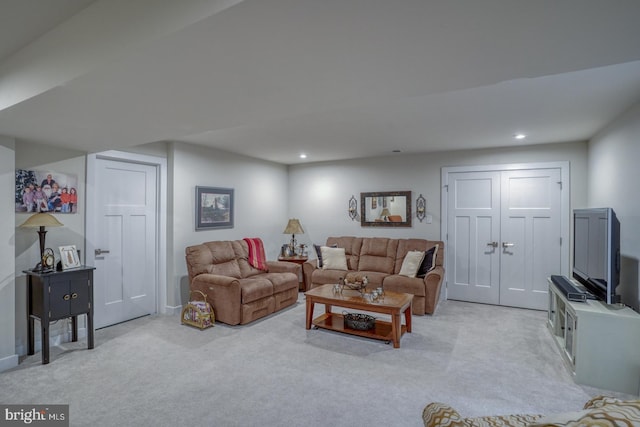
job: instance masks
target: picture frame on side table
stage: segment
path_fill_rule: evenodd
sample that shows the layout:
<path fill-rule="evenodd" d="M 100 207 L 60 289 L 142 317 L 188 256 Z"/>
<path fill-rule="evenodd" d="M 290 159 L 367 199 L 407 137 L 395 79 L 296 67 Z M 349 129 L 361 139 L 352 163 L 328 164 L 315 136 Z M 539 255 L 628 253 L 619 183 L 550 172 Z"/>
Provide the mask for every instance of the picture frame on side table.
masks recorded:
<path fill-rule="evenodd" d="M 195 230 L 202 230 L 211 229 L 234 228 L 234 190 L 229 188 L 209 187 L 196 186 L 195 205 Z"/>
<path fill-rule="evenodd" d="M 80 261 L 77 250 L 75 245 L 68 245 L 66 246 L 60 246 L 59 249 L 61 258 L 61 262 L 62 270 L 73 269 L 81 266 Z"/>

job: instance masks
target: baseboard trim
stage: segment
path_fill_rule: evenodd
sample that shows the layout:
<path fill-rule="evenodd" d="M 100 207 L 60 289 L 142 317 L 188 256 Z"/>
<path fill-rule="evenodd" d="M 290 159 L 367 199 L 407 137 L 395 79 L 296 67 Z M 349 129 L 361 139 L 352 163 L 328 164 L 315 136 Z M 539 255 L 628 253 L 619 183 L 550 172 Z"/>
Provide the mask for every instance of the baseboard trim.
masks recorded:
<path fill-rule="evenodd" d="M 19 365 L 19 358 L 18 354 L 13 354 L 15 355 L 8 356 L 0 359 L 0 372 L 2 372 L 13 368 Z"/>
<path fill-rule="evenodd" d="M 182 306 L 165 306 L 165 314 L 170 315 L 180 315 L 182 310 Z"/>

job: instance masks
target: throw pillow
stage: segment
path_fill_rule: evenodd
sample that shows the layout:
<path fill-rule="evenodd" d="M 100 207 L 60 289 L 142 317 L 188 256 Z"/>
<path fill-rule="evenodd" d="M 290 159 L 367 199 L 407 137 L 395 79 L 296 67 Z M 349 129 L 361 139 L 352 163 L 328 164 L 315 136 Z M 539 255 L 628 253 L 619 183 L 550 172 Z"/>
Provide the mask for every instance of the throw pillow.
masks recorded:
<path fill-rule="evenodd" d="M 317 256 L 317 268 L 322 268 L 323 262 L 321 250 L 322 245 L 317 245 L 315 244 L 313 245 Z M 335 244 L 328 247 L 336 248 L 337 246 L 337 244 Z"/>
<path fill-rule="evenodd" d="M 529 425 L 538 427 L 549 426 L 609 426 L 614 427 L 620 425 L 638 425 L 640 422 L 640 400 L 632 400 L 608 404 L 602 407 L 546 416 L 540 419 L 535 423 Z"/>
<path fill-rule="evenodd" d="M 409 251 L 405 256 L 399 274 L 404 276 L 411 277 L 415 277 L 426 253 L 422 251 Z"/>
<path fill-rule="evenodd" d="M 322 269 L 325 270 L 329 269 L 336 270 L 347 270 L 346 254 L 344 248 L 334 248 L 323 246 L 321 248 L 322 261 L 323 265 Z"/>
<path fill-rule="evenodd" d="M 425 252 L 425 255 L 419 268 L 417 273 L 417 277 L 424 278 L 428 272 L 434 269 L 436 265 L 436 261 L 437 253 L 439 246 L 437 243 L 436 245 Z"/>

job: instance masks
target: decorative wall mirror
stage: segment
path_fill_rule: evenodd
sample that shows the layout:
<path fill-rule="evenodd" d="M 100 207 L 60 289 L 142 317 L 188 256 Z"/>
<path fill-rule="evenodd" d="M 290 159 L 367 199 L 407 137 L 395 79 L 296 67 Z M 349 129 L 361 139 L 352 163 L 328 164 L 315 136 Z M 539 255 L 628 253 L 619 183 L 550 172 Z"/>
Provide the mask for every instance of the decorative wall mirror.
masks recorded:
<path fill-rule="evenodd" d="M 391 192 L 369 192 L 361 193 L 361 226 L 386 227 L 411 227 L 411 214 L 412 210 L 411 191 L 393 191 Z"/>

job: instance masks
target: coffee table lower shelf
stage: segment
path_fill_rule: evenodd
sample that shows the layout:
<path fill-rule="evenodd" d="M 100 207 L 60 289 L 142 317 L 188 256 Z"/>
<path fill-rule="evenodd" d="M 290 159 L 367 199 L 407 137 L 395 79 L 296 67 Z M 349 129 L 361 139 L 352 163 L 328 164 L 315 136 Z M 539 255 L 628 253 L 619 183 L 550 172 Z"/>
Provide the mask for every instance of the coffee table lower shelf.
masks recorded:
<path fill-rule="evenodd" d="M 375 320 L 375 327 L 369 330 L 358 330 L 347 327 L 344 323 L 344 315 L 337 313 L 326 313 L 314 319 L 312 323 L 316 327 L 348 334 L 385 341 L 388 343 L 393 341 L 392 326 L 391 322 L 380 320 Z M 406 333 L 407 329 L 406 325 L 401 325 L 401 336 Z"/>

